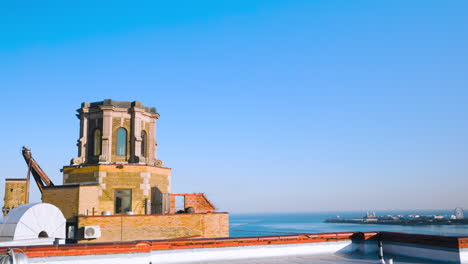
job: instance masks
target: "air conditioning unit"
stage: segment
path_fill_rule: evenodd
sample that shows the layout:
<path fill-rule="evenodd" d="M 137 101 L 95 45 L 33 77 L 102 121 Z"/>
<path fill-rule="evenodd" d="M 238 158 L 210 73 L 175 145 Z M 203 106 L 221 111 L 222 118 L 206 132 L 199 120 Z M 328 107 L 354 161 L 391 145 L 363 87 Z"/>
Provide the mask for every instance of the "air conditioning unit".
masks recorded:
<path fill-rule="evenodd" d="M 86 239 L 90 239 L 99 238 L 101 235 L 101 231 L 100 226 L 85 226 L 84 229 L 84 238 Z"/>

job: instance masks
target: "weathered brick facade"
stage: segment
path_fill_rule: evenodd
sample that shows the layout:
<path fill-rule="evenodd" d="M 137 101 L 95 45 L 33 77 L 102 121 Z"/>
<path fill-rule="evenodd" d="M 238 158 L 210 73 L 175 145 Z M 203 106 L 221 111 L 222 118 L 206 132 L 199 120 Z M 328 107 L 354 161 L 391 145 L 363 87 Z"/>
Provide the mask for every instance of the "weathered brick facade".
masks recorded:
<path fill-rule="evenodd" d="M 45 188 L 42 194 L 42 201 L 45 203 L 49 203 L 55 205 L 61 210 L 68 222 L 76 222 L 76 217 L 79 215 L 86 215 L 99 214 L 99 205 L 98 194 L 99 186 L 96 184 L 81 185 L 77 183 L 72 185 L 64 185 Z"/>
<path fill-rule="evenodd" d="M 136 214 L 145 214 L 146 210 L 146 200 L 151 198 L 151 188 L 158 188 L 161 193 L 170 193 L 170 169 L 161 167 L 143 165 L 129 164 L 109 165 L 94 165 L 78 167 L 74 166 L 68 166 L 63 168 L 64 177 L 63 180 L 65 184 L 76 183 L 95 182 L 99 184 L 97 192 L 97 196 L 98 206 L 96 210 L 99 214 L 103 211 L 108 211 L 112 213 L 115 211 L 114 204 L 115 199 L 114 194 L 114 189 L 132 189 L 132 211 Z"/>
<path fill-rule="evenodd" d="M 27 203 L 27 179 L 5 179 L 5 191 L 3 211 L 3 215 L 5 215 L 12 209 L 20 205 Z"/>
<path fill-rule="evenodd" d="M 213 212 L 216 210 L 215 206 L 211 203 L 203 193 L 198 193 L 200 194 L 171 194 L 171 207 L 170 212 L 172 213 L 176 213 L 176 206 L 175 202 L 176 196 L 180 196 L 184 197 L 184 208 L 193 208 L 195 213 L 206 213 Z"/>
<path fill-rule="evenodd" d="M 176 238 L 201 237 L 209 238 L 210 237 L 229 237 L 229 217 L 227 213 L 209 213 L 207 214 L 181 214 L 159 215 L 126 215 L 78 217 L 78 226 L 80 241 L 87 243 L 118 241 L 149 240 L 157 239 Z M 94 226 L 95 224 L 101 227 L 101 237 L 96 239 L 83 240 L 83 230 L 85 226 Z"/>

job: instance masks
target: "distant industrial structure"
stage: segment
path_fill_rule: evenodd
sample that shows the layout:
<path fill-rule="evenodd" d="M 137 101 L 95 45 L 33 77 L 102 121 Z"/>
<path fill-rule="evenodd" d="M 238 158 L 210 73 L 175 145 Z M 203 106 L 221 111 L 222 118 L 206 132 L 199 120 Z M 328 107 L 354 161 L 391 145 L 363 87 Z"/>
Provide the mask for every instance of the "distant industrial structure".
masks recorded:
<path fill-rule="evenodd" d="M 468 224 L 468 219 L 464 218 L 464 213 L 462 208 L 459 207 L 454 210 L 454 214 L 450 215 L 421 215 L 417 214 L 401 215 L 393 215 L 377 216 L 374 211 L 371 215 L 368 211 L 365 216 L 361 218 L 341 218 L 338 216 L 333 219 L 327 219 L 326 222 L 333 223 L 345 223 L 368 224 L 380 224 L 403 225 L 464 225 Z"/>

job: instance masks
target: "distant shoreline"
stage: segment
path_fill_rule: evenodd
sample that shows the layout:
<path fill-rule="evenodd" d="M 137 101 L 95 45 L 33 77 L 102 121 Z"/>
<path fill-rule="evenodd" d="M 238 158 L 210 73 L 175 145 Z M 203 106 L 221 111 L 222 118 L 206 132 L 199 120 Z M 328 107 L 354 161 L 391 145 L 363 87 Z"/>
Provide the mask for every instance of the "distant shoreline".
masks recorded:
<path fill-rule="evenodd" d="M 392 219 L 394 220 L 387 219 L 383 220 L 383 219 L 370 220 L 366 219 L 328 219 L 324 221 L 327 223 L 342 223 L 365 224 L 369 224 L 392 225 L 468 225 L 468 219 Z"/>

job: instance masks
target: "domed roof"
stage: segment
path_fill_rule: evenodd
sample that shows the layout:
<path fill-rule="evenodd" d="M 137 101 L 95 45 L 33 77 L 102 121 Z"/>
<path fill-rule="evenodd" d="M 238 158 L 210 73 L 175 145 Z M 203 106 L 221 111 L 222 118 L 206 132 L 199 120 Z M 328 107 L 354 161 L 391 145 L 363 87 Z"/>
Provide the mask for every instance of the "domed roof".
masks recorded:
<path fill-rule="evenodd" d="M 10 211 L 5 217 L 3 222 L 0 226 L 0 240 L 8 240 L 31 239 L 38 238 L 40 233 L 42 232 L 42 236 L 47 235 L 47 237 L 60 238 L 65 238 L 66 220 L 59 208 L 51 204 L 45 203 L 33 203 L 19 206 Z"/>

